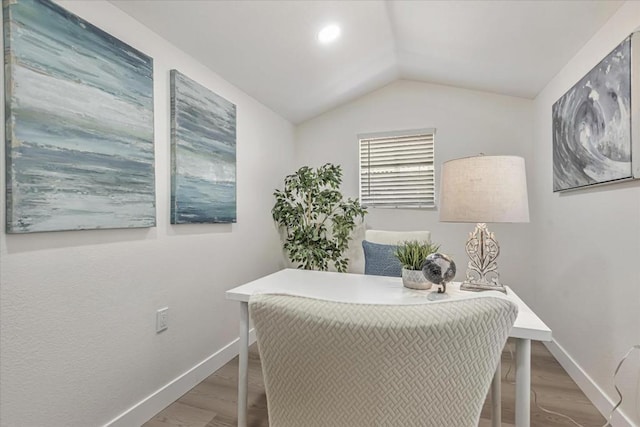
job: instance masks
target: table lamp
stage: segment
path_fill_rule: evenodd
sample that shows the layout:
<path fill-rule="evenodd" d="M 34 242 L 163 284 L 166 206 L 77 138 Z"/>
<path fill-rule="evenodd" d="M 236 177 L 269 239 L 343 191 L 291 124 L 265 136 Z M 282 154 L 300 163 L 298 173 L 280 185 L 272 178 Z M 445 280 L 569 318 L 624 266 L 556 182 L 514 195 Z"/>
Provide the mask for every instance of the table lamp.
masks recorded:
<path fill-rule="evenodd" d="M 470 259 L 465 282 L 461 285 L 461 289 L 474 291 L 495 290 L 506 292 L 504 286 L 500 283 L 497 262 L 500 249 L 494 234 L 487 229 L 486 223 L 506 223 L 529 222 L 528 201 L 524 158 L 515 156 L 487 156 L 482 155 L 446 161 L 442 164 L 440 202 L 440 222 L 462 222 L 477 223 L 474 231 L 470 233 L 465 249 Z"/>

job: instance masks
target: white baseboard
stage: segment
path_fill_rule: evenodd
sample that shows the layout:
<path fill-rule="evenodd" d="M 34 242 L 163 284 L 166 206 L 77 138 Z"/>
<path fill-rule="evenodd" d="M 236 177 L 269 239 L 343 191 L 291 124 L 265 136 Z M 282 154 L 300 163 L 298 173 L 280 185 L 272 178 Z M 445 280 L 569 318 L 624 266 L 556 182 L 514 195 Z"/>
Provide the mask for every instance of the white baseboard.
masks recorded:
<path fill-rule="evenodd" d="M 189 370 L 173 380 L 107 423 L 104 427 L 126 427 L 143 424 L 165 408 L 232 359 L 238 355 L 238 339 L 236 339 Z M 608 419 L 609 413 L 615 404 L 593 380 L 576 362 L 566 351 L 562 346 L 555 341 L 543 343 L 604 417 Z M 625 413 L 618 409 L 612 419 L 612 426 L 617 427 L 637 427 Z M 250 329 L 249 344 L 255 343 L 255 329 Z"/>
<path fill-rule="evenodd" d="M 150 395 L 107 423 L 104 427 L 122 427 L 139 426 L 143 424 L 202 381 L 239 354 L 238 345 L 239 339 L 236 339 L 224 347 Z M 255 343 L 255 330 L 251 329 L 249 333 L 249 344 Z"/>
<path fill-rule="evenodd" d="M 555 341 L 544 343 L 547 348 L 594 405 L 607 420 L 611 410 L 615 404 L 608 396 L 578 364 L 567 352 L 561 345 Z M 615 427 L 638 427 L 619 407 L 613 415 L 611 423 Z"/>

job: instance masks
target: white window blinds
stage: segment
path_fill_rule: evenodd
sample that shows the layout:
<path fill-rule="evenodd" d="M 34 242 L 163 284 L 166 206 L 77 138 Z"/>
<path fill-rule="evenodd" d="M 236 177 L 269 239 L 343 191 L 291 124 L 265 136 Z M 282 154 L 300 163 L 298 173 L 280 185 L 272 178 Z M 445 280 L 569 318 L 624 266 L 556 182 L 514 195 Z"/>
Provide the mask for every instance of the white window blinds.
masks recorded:
<path fill-rule="evenodd" d="M 390 133 L 359 135 L 360 153 L 360 200 L 363 205 L 371 207 L 435 208 L 434 138 L 435 129 L 425 129 L 427 130 L 397 132 L 397 136 Z"/>

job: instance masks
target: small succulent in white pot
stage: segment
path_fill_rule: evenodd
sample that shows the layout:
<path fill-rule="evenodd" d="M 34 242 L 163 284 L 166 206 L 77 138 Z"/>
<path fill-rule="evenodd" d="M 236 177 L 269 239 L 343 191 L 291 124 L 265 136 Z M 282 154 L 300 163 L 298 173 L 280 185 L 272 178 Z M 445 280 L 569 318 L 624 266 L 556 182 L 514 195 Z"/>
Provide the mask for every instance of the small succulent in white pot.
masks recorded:
<path fill-rule="evenodd" d="M 412 241 L 406 241 L 399 245 L 395 254 L 402 265 L 402 275 L 403 285 L 408 288 L 422 290 L 430 289 L 432 285 L 425 277 L 422 271 L 422 267 L 425 260 L 431 254 L 438 252 L 440 245 L 428 242 L 414 240 Z"/>

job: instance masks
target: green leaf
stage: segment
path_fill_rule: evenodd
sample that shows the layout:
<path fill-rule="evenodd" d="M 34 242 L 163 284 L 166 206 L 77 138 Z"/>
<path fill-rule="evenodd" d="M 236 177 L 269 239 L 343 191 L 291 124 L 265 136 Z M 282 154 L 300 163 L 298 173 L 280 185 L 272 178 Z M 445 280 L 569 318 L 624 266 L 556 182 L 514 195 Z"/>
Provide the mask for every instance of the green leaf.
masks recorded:
<path fill-rule="evenodd" d="M 276 189 L 273 194 L 276 202 L 271 212 L 274 220 L 285 236 L 283 246 L 292 262 L 297 263 L 298 268 L 328 270 L 330 261 L 338 272 L 346 272 L 348 265 L 348 259 L 342 255 L 347 248 L 357 220 L 363 221 L 366 213 L 366 208 L 361 207 L 358 199 L 344 199 L 339 189 L 342 182 L 342 166 L 328 163 L 315 169 L 304 166 L 294 173 L 285 177 L 283 190 Z"/>
<path fill-rule="evenodd" d="M 406 241 L 399 245 L 395 254 L 398 259 L 404 268 L 415 270 L 420 270 L 426 257 L 433 253 L 438 252 L 440 245 L 433 243 L 429 243 L 421 241 L 413 240 L 411 241 Z"/>

